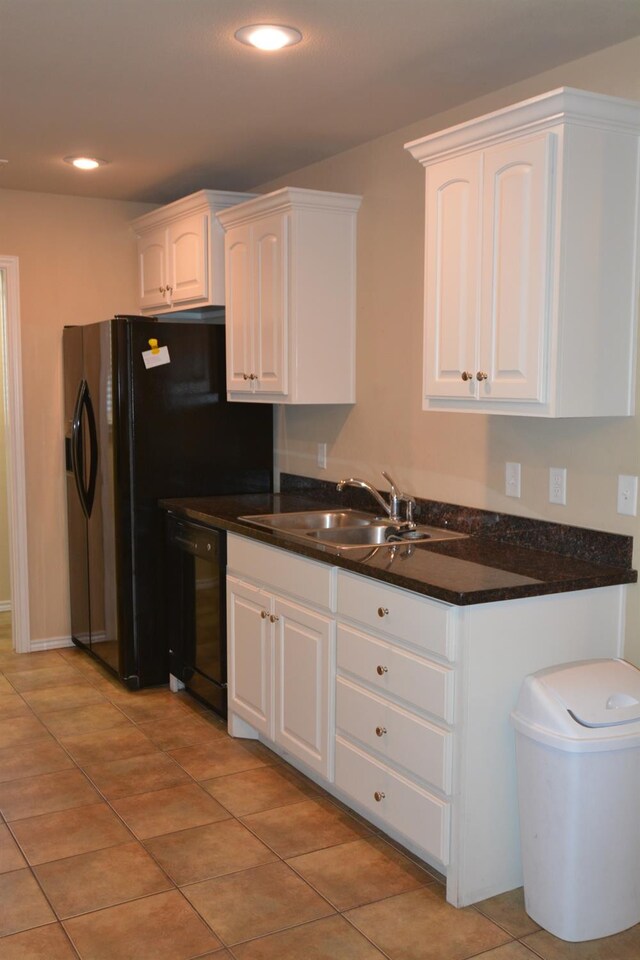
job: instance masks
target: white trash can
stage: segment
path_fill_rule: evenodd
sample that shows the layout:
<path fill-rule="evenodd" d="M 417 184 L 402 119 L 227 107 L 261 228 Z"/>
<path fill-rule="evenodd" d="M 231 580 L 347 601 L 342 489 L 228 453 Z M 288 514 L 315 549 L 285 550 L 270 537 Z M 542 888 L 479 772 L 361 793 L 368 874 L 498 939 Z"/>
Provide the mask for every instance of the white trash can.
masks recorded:
<path fill-rule="evenodd" d="M 550 668 L 526 678 L 511 718 L 516 731 L 516 744 L 521 840 L 526 911 L 538 924 L 560 939 L 571 941 L 591 940 L 615 934 L 640 922 L 640 671 L 623 660 L 591 660 Z"/>

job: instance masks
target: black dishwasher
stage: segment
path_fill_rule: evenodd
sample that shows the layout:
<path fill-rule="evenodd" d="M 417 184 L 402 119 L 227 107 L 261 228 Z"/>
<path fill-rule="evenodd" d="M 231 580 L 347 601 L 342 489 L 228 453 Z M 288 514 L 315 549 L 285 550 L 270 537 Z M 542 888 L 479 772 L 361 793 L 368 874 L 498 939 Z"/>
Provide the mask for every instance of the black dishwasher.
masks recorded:
<path fill-rule="evenodd" d="M 167 520 L 167 624 L 171 674 L 184 683 L 189 692 L 225 717 L 227 713 L 226 610 L 225 591 L 226 533 L 169 514 Z"/>

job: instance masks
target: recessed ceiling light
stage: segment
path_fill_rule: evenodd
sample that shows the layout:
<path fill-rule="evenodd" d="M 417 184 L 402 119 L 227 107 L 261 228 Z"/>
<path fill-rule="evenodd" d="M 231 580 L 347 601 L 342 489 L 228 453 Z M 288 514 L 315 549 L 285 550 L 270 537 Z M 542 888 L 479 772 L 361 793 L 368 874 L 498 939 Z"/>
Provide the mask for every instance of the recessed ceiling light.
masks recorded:
<path fill-rule="evenodd" d="M 286 46 L 297 44 L 302 38 L 301 32 L 291 27 L 268 24 L 254 24 L 245 26 L 236 31 L 235 38 L 241 42 L 265 51 L 273 51 L 281 49 Z"/>
<path fill-rule="evenodd" d="M 93 170 L 100 166 L 105 165 L 108 161 L 96 158 L 86 157 L 76 157 L 70 156 L 64 158 L 64 161 L 74 166 L 75 168 L 83 170 Z"/>

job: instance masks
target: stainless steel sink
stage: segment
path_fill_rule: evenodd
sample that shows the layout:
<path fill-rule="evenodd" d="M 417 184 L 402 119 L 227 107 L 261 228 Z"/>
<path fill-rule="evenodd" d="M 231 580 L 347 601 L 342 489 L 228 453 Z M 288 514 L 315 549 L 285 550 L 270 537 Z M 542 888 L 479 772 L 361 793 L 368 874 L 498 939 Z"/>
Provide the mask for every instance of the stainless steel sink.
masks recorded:
<path fill-rule="evenodd" d="M 404 543 L 420 543 L 462 538 L 467 535 L 440 528 L 419 525 L 412 531 L 400 532 L 385 520 L 365 512 L 347 509 L 343 510 L 304 511 L 266 515 L 244 516 L 240 519 L 264 528 L 278 531 L 292 537 L 317 543 L 337 551 L 379 546 L 392 546 Z"/>
<path fill-rule="evenodd" d="M 349 528 L 369 525 L 376 522 L 376 517 L 369 513 L 348 509 L 342 510 L 314 510 L 274 514 L 242 516 L 238 518 L 269 529 L 274 529 L 286 531 L 310 531 L 332 529 L 345 527 Z"/>

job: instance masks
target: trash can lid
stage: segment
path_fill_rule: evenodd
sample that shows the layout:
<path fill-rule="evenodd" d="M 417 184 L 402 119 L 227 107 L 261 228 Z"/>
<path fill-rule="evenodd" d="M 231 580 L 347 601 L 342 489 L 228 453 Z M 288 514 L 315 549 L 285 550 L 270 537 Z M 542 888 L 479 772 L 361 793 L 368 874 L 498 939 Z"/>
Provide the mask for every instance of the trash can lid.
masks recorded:
<path fill-rule="evenodd" d="M 569 665 L 551 671 L 541 681 L 554 690 L 556 695 L 577 722 L 588 727 L 616 726 L 640 720 L 640 670 L 622 660 L 595 660 Z"/>
<path fill-rule="evenodd" d="M 608 659 L 576 662 L 546 669 L 525 678 L 517 706 L 511 715 L 514 726 L 529 737 L 567 749 L 583 751 L 607 749 L 607 743 L 615 748 L 640 745 L 640 670 L 623 660 Z"/>

